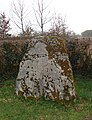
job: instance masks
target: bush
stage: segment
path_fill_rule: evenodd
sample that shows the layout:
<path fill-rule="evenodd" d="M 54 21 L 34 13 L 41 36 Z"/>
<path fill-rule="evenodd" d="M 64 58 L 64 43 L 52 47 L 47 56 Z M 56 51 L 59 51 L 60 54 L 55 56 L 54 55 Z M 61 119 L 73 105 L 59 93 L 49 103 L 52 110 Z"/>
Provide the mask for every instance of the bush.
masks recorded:
<path fill-rule="evenodd" d="M 0 69 L 1 67 L 0 72 L 1 72 L 0 75 L 3 76 L 7 76 L 11 75 L 16 76 L 18 72 L 19 66 L 20 61 L 21 61 L 23 56 L 27 50 L 28 43 L 27 42 L 22 46 L 21 47 L 17 44 L 19 43 L 11 44 L 13 43 L 4 42 L 2 46 L 3 51 L 2 60 L 1 62 L 0 60 Z"/>
<path fill-rule="evenodd" d="M 92 60 L 90 56 L 87 56 L 85 61 L 83 62 L 83 66 L 81 68 L 81 75 L 85 76 L 92 77 Z"/>
<path fill-rule="evenodd" d="M 86 44 L 83 45 L 82 43 L 80 46 L 77 45 L 75 41 L 71 42 L 68 42 L 67 45 L 68 52 L 70 60 L 74 74 L 79 74 L 83 76 L 90 77 L 92 77 L 92 59 L 90 54 L 88 55 L 84 48 L 86 48 L 84 47 L 88 45 Z"/>
<path fill-rule="evenodd" d="M 14 43 L 16 42 L 4 42 L 1 47 L 2 47 L 3 50 L 2 51 L 0 54 L 0 77 L 8 78 L 12 76 L 13 76 L 17 77 L 16 76 L 18 73 L 19 68 L 19 64 L 22 59 L 23 55 L 27 52 L 28 42 L 24 42 L 23 45 L 19 45 L 19 43 L 18 42 Z M 85 53 L 81 46 L 78 46 L 75 41 L 71 41 L 67 43 L 67 47 L 70 60 L 74 74 L 78 74 L 89 77 L 92 77 L 92 59 L 90 55 L 87 55 L 86 51 Z M 20 43 L 22 42 L 21 40 Z"/>

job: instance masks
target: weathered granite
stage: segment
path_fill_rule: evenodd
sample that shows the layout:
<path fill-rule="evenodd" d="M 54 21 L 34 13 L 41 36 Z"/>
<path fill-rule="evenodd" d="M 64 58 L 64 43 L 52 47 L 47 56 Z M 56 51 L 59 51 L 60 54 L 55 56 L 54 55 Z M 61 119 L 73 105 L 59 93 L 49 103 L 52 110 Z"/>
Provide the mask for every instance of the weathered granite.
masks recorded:
<path fill-rule="evenodd" d="M 75 97 L 75 91 L 74 87 L 72 71 L 68 56 L 65 48 L 64 41 L 59 38 L 55 37 L 37 37 L 39 38 L 35 38 L 30 41 L 29 46 L 28 52 L 26 53 L 25 54 L 20 64 L 19 72 L 17 77 L 16 84 L 16 91 L 17 95 L 22 95 L 26 98 L 30 97 L 37 99 L 38 99 L 42 96 L 43 96 L 47 99 L 51 99 L 57 101 L 65 102 L 66 101 L 70 101 L 74 99 Z"/>

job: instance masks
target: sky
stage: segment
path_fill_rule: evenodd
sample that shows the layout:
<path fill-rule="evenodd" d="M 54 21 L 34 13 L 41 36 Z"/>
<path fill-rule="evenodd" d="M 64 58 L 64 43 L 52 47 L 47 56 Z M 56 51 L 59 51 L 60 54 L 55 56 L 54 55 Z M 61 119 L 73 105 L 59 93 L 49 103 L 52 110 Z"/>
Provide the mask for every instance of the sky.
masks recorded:
<path fill-rule="evenodd" d="M 75 33 L 80 34 L 82 33 L 80 32 L 84 32 L 83 31 L 92 29 L 92 13 L 91 15 L 92 7 L 92 0 L 51 0 L 46 0 L 49 4 L 49 1 L 51 2 L 50 3 L 49 7 L 50 11 L 54 13 L 55 12 L 61 14 L 63 18 L 65 18 L 66 23 L 69 29 L 74 31 Z M 10 14 L 12 10 L 11 7 L 11 3 L 12 5 L 13 0 L 0 0 L 0 13 L 4 11 L 9 18 L 10 16 Z M 24 0 L 25 1 L 27 6 L 31 8 L 31 2 L 32 4 L 34 0 Z M 13 29 L 15 32 L 14 28 Z M 36 1 L 38 0 L 35 0 Z"/>

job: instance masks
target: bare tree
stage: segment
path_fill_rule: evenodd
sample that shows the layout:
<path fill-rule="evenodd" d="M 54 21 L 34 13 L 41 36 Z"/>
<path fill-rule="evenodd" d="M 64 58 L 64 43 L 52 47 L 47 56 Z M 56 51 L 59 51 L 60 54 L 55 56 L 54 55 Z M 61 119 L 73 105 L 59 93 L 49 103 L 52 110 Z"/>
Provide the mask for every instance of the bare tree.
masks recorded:
<path fill-rule="evenodd" d="M 58 14 L 58 15 L 55 14 L 53 18 L 53 21 L 51 29 L 49 31 L 51 34 L 59 36 L 65 37 L 66 33 L 67 25 L 65 23 L 65 19 L 63 19 L 61 15 Z"/>
<path fill-rule="evenodd" d="M 47 12 L 47 9 L 49 5 L 49 3 L 47 6 L 45 2 L 44 4 L 44 0 L 37 0 L 37 9 L 36 9 L 33 7 L 34 12 L 36 20 L 38 25 L 41 29 L 41 33 L 43 34 L 44 30 L 44 25 L 51 21 L 52 17 L 49 17 L 50 11 Z"/>
<path fill-rule="evenodd" d="M 57 14 L 57 16 L 55 13 L 55 16 L 53 18 L 52 26 L 49 31 L 48 34 L 51 35 L 59 36 L 63 39 L 67 41 L 65 42 L 68 42 L 74 40 L 77 35 L 73 32 L 75 31 L 71 31 L 66 24 L 65 19 L 62 18 L 61 14 Z"/>
<path fill-rule="evenodd" d="M 23 1 L 19 0 L 18 1 L 16 4 L 13 0 L 12 7 L 12 12 L 13 10 L 12 17 L 12 22 L 20 29 L 21 29 L 23 35 L 25 31 L 25 22 L 27 17 L 29 13 L 25 6 L 25 3 Z"/>

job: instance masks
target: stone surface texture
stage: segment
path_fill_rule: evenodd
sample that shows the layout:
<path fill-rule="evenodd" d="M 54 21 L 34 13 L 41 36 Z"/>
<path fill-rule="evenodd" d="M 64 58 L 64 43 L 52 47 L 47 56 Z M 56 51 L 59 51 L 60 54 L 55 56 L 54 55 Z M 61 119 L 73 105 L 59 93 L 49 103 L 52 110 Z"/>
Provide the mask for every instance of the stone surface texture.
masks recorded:
<path fill-rule="evenodd" d="M 43 37 L 39 36 L 41 37 L 34 38 L 31 40 L 30 41 L 28 51 L 24 56 L 20 64 L 19 72 L 17 77 L 16 84 L 16 91 L 17 95 L 22 95 L 26 98 L 33 98 L 38 99 L 42 96 L 46 97 L 44 98 L 46 99 L 50 99 L 61 102 L 69 101 L 74 100 L 75 96 L 75 91 L 74 87 L 72 71 L 68 56 L 65 48 L 64 41 L 59 38 L 55 37 Z"/>

